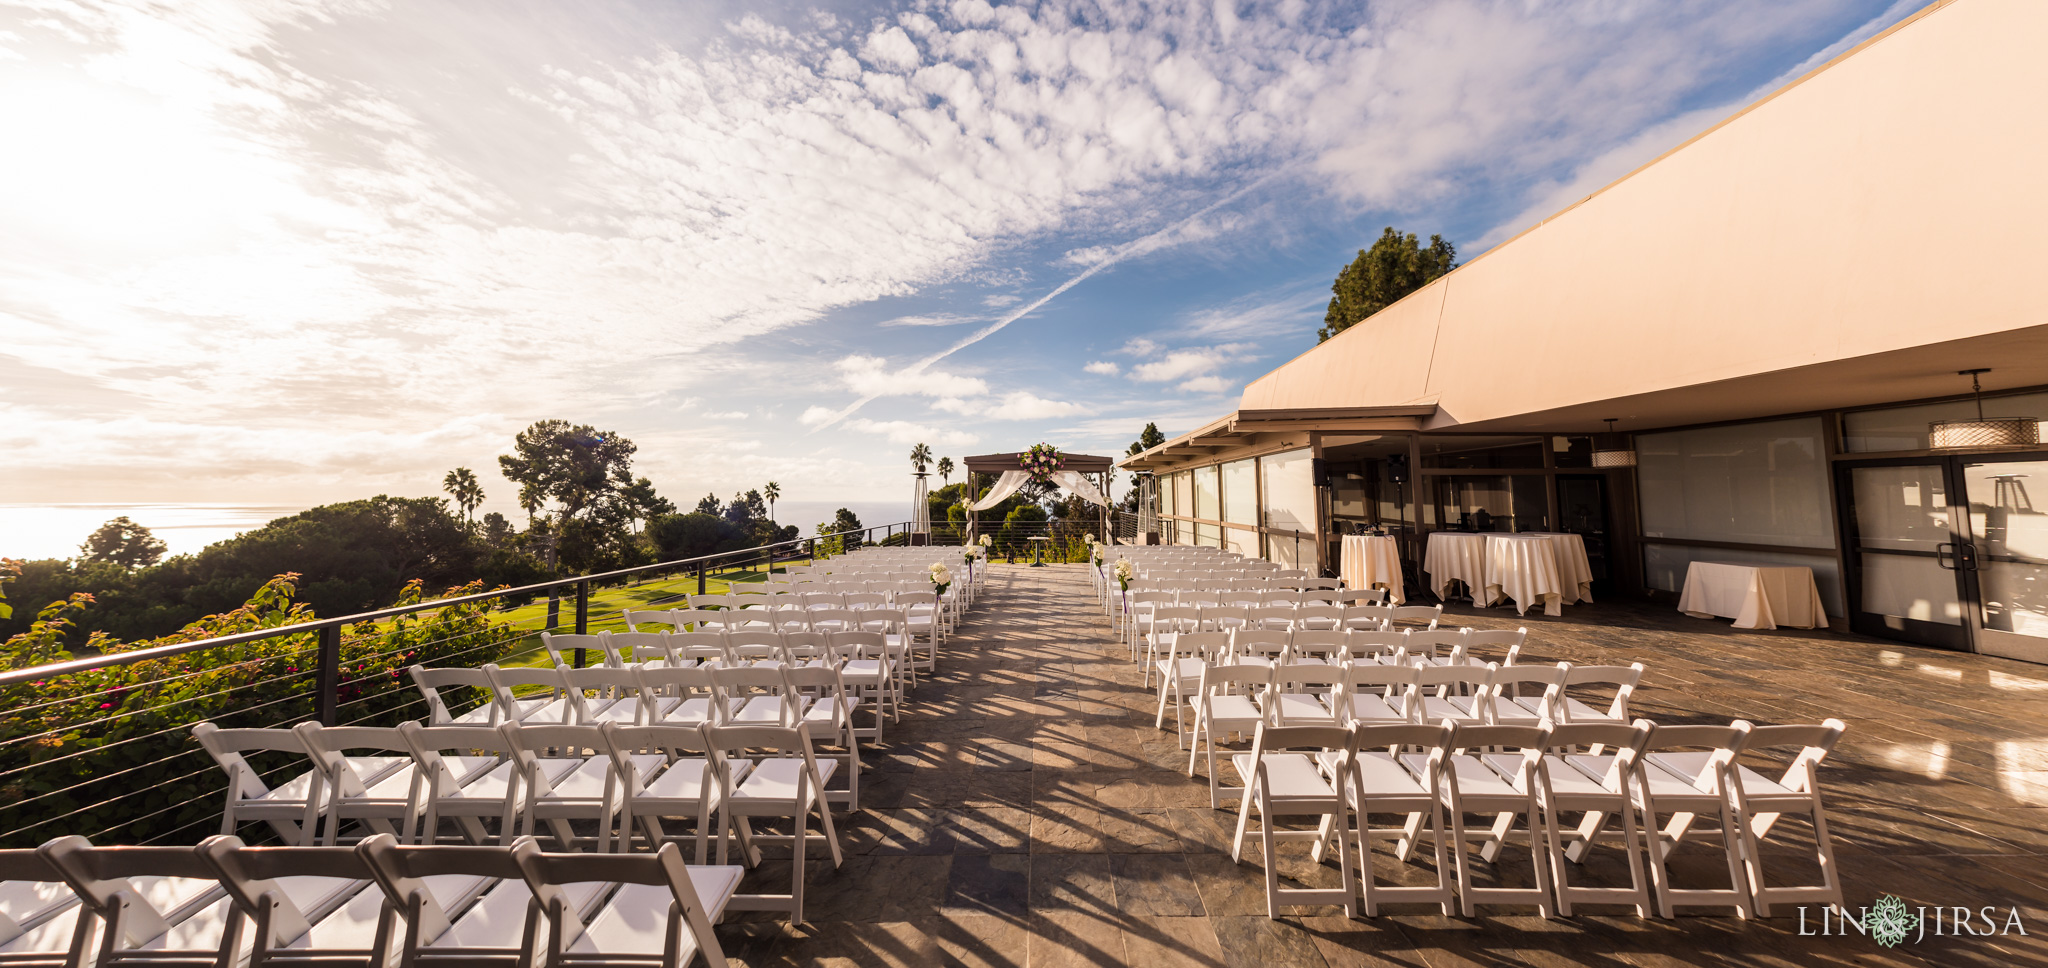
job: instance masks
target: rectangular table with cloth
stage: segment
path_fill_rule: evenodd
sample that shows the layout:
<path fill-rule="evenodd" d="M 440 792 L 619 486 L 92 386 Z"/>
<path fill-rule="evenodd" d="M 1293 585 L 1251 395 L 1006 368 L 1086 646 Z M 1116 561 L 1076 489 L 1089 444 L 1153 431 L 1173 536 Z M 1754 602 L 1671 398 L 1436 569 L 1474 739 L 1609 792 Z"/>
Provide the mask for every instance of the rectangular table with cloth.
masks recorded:
<path fill-rule="evenodd" d="M 1735 629 L 1774 629 L 1781 625 L 1810 629 L 1827 624 L 1824 606 L 1810 567 L 1758 565 L 1729 562 L 1694 561 L 1689 565 L 1678 608 L 1688 615 L 1699 618 L 1725 617 L 1734 619 Z"/>
<path fill-rule="evenodd" d="M 1362 590 L 1377 587 L 1387 587 L 1390 603 L 1398 605 L 1405 601 L 1398 539 L 1390 535 L 1346 535 L 1342 538 L 1339 576 L 1349 589 Z"/>

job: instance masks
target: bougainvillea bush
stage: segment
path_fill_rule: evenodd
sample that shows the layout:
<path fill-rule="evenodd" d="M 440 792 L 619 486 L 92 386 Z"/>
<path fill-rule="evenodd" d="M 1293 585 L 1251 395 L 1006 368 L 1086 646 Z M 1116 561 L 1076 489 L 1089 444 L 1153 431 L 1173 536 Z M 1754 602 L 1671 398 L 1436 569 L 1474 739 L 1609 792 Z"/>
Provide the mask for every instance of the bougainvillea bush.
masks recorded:
<path fill-rule="evenodd" d="M 190 843 L 218 831 L 226 776 L 191 738 L 191 725 L 208 720 L 224 727 L 282 727 L 313 718 L 317 680 L 317 634 L 306 632 L 109 667 L 0 688 L 0 841 L 6 846 L 31 846 L 61 834 L 82 834 L 98 843 Z M 425 714 L 405 669 L 411 664 L 475 666 L 501 658 L 525 633 L 490 617 L 487 601 L 409 614 L 386 622 L 351 626 L 342 635 L 337 718 L 340 723 L 390 725 Z M 95 632 L 81 652 L 109 654 L 307 623 L 316 619 L 310 607 L 294 599 L 296 574 L 284 574 L 263 585 L 238 609 L 200 619 L 170 636 L 124 643 Z M 0 644 L 0 664 L 17 669 L 71 659 L 62 642 L 76 615 L 92 605 L 91 595 L 77 594 L 42 608 L 30 629 Z M 270 754 L 251 762 L 278 784 L 307 770 L 305 758 Z M 419 581 L 406 585 L 397 604 L 416 604 L 422 599 Z M 449 590 L 451 596 L 482 591 L 481 583 Z M 6 563 L 0 563 L 0 585 L 11 575 Z"/>

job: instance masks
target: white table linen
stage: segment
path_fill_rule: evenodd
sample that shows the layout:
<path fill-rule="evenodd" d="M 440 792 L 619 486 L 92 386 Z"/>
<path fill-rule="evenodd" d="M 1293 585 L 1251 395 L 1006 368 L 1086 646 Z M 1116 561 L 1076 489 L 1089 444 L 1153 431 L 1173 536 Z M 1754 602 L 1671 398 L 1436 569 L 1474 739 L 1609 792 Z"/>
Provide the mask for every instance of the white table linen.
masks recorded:
<path fill-rule="evenodd" d="M 1455 580 L 1463 582 L 1477 602 L 1483 597 L 1485 582 L 1485 534 L 1437 531 L 1428 534 L 1423 568 L 1430 578 L 1430 590 L 1442 600 L 1449 582 Z"/>
<path fill-rule="evenodd" d="M 1564 585 L 1560 577 L 1555 543 L 1546 535 L 1501 533 L 1485 535 L 1485 601 L 1490 605 L 1506 598 L 1514 602 L 1519 615 L 1524 615 L 1532 604 L 1541 604 L 1545 615 L 1560 616 Z"/>
<path fill-rule="evenodd" d="M 1398 605 L 1405 601 L 1398 542 L 1395 536 L 1345 535 L 1341 540 L 1340 575 L 1347 588 L 1358 590 L 1380 587 L 1388 588 L 1390 603 Z"/>
<path fill-rule="evenodd" d="M 1695 561 L 1689 565 L 1678 608 L 1689 616 L 1700 618 L 1725 617 L 1733 619 L 1735 629 L 1774 629 L 1782 625 L 1811 629 L 1826 623 L 1825 608 L 1810 568 L 1802 566 L 1773 566 L 1723 562 Z"/>
<path fill-rule="evenodd" d="M 1561 591 L 1565 603 L 1581 602 L 1589 604 L 1593 602 L 1592 593 L 1593 576 L 1582 535 L 1573 533 L 1526 532 L 1550 539 L 1555 546 L 1558 572 L 1562 584 Z"/>

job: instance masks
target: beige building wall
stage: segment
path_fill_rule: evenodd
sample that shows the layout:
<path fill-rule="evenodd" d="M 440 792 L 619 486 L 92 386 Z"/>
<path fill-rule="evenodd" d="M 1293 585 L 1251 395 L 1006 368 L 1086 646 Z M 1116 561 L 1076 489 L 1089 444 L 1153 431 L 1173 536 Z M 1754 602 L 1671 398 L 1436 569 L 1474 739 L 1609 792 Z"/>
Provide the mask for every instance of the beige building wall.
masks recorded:
<path fill-rule="evenodd" d="M 1913 349 L 1946 340 L 1977 356 L 2000 345 L 2036 345 L 2048 319 L 2044 232 L 2048 227 L 2048 60 L 2039 49 L 2048 32 L 2048 1 L 1958 0 L 1933 7 L 1252 384 L 1242 396 L 1241 410 L 1438 403 L 1434 426 L 1476 423 L 1806 368 L 1780 381 L 1751 384 L 1730 411 L 1701 419 L 1770 414 L 1813 404 L 1812 387 L 1845 361 L 1885 359 L 1886 386 L 1850 390 L 1835 406 L 1959 392 L 1952 361 Z M 2048 383 L 2048 357 L 1991 360 L 1987 387 Z"/>

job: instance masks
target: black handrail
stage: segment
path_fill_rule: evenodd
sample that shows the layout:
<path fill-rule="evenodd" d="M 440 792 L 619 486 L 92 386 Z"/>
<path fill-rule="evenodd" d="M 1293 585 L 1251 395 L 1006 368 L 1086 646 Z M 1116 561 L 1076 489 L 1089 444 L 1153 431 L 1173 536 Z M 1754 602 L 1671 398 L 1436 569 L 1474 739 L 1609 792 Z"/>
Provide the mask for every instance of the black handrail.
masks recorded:
<path fill-rule="evenodd" d="M 346 626 L 466 603 L 553 591 L 572 584 L 577 588 L 577 625 L 580 634 L 587 623 L 591 583 L 638 573 L 697 565 L 701 585 L 705 565 L 717 560 L 745 556 L 757 557 L 769 551 L 770 571 L 773 566 L 772 548 L 810 544 L 833 538 L 860 534 L 865 544 L 871 531 L 886 528 L 885 535 L 893 535 L 898 526 L 908 530 L 909 521 L 792 539 L 744 549 L 572 577 L 348 615 L 182 643 L 88 657 L 0 672 L 0 687 L 241 644 L 282 636 L 321 632 L 318 677 L 324 687 L 334 682 L 330 660 L 337 658 L 340 630 Z M 552 607 L 549 628 L 555 626 Z M 331 715 L 331 707 L 321 711 Z"/>

